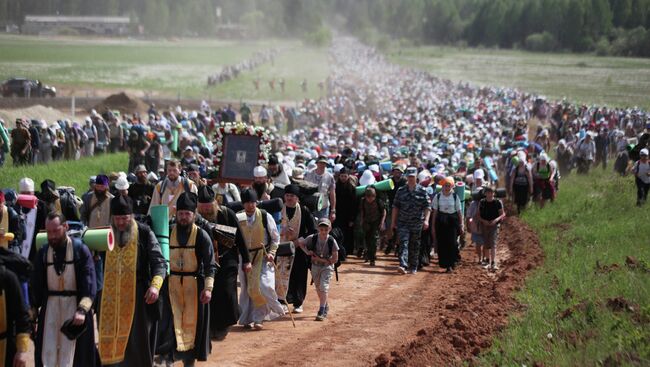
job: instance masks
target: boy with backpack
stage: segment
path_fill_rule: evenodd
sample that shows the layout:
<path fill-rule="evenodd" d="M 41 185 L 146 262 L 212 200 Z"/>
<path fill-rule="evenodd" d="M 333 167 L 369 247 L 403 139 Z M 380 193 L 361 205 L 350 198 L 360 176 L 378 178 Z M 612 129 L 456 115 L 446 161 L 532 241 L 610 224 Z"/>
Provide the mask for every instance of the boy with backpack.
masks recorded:
<path fill-rule="evenodd" d="M 640 149 L 640 159 L 632 166 L 632 170 L 634 174 L 635 178 L 635 182 L 637 187 L 637 201 L 636 206 L 642 206 L 646 202 L 649 189 L 650 191 L 650 167 L 649 152 L 647 148 Z"/>
<path fill-rule="evenodd" d="M 304 239 L 300 240 L 299 245 L 304 252 L 311 258 L 311 269 L 312 277 L 320 303 L 320 306 L 315 321 L 322 321 L 327 317 L 329 309 L 328 300 L 328 295 L 329 287 L 334 267 L 338 260 L 338 253 L 339 247 L 335 239 L 330 235 L 331 227 L 331 222 L 326 218 L 321 218 L 318 223 L 318 234 L 313 234 Z"/>
<path fill-rule="evenodd" d="M 506 216 L 503 205 L 500 200 L 495 198 L 494 188 L 490 187 L 485 187 L 484 192 L 485 198 L 481 199 L 478 206 L 479 225 L 482 235 L 484 244 L 483 249 L 484 253 L 483 257 L 489 259 L 489 264 L 485 265 L 485 268 L 495 272 L 498 269 L 496 263 L 496 245 L 498 234 L 499 225 Z"/>

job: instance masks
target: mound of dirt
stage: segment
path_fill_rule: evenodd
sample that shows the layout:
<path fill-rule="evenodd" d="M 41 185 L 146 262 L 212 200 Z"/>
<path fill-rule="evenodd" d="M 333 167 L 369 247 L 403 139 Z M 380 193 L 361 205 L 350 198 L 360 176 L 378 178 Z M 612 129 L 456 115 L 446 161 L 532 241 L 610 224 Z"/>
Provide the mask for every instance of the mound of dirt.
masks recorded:
<path fill-rule="evenodd" d="M 11 109 L 6 109 L 0 110 L 0 117 L 6 122 L 6 126 L 15 127 L 15 120 L 18 118 L 24 118 L 41 120 L 45 120 L 48 124 L 55 121 L 63 119 L 72 119 L 69 113 L 65 113 L 57 109 L 40 105 L 36 105 L 27 108 Z"/>
<path fill-rule="evenodd" d="M 102 113 L 108 110 L 117 110 L 123 113 L 145 112 L 148 108 L 148 105 L 137 97 L 131 96 L 124 92 L 111 95 L 95 106 L 93 107 L 98 113 Z"/>

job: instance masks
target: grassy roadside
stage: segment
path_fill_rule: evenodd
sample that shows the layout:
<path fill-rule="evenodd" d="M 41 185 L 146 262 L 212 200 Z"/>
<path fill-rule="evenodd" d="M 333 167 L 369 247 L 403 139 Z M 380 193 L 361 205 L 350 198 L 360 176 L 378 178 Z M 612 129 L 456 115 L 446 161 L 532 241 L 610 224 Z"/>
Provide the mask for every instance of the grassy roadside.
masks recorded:
<path fill-rule="evenodd" d="M 515 295 L 525 308 L 522 314 L 511 317 L 510 323 L 495 341 L 492 348 L 481 357 L 481 365 L 532 366 L 536 363 L 547 366 L 650 365 L 650 219 L 650 206 L 639 208 L 635 207 L 636 189 L 632 178 L 614 177 L 609 169 L 605 172 L 599 169 L 586 177 L 573 175 L 562 179 L 558 201 L 542 210 L 531 209 L 522 218 L 539 234 L 545 256 L 545 263 L 528 278 L 525 288 Z"/>
<path fill-rule="evenodd" d="M 77 161 L 59 161 L 53 162 L 47 165 L 41 165 L 17 167 L 13 167 L 10 157 L 6 162 L 4 166 L 0 169 L 0 189 L 11 188 L 18 190 L 18 183 L 21 178 L 26 177 L 31 177 L 34 181 L 36 191 L 40 191 L 40 183 L 46 179 L 51 179 L 59 186 L 71 186 L 75 188 L 78 194 L 83 193 L 88 187 L 88 180 L 91 175 L 122 171 L 126 171 L 128 164 L 128 157 L 126 153 L 101 155 L 90 158 L 83 158 Z"/>

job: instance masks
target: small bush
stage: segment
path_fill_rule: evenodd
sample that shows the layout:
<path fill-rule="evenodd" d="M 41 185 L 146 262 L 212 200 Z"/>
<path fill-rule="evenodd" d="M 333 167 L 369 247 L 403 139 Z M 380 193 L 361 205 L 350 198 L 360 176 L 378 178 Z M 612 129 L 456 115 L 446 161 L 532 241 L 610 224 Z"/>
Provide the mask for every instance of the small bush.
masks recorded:
<path fill-rule="evenodd" d="M 304 37 L 304 43 L 310 46 L 321 47 L 326 47 L 330 45 L 332 41 L 332 34 L 330 30 L 326 26 L 321 26 L 316 30 L 312 32 L 307 33 Z"/>
<path fill-rule="evenodd" d="M 548 32 L 541 33 L 535 33 L 530 35 L 526 38 L 524 42 L 524 46 L 527 50 L 539 52 L 545 52 L 554 51 L 557 47 L 557 42 L 552 34 Z"/>
<path fill-rule="evenodd" d="M 603 37 L 596 43 L 595 50 L 597 55 L 600 56 L 606 56 L 611 54 L 611 49 L 609 41 L 605 38 Z"/>

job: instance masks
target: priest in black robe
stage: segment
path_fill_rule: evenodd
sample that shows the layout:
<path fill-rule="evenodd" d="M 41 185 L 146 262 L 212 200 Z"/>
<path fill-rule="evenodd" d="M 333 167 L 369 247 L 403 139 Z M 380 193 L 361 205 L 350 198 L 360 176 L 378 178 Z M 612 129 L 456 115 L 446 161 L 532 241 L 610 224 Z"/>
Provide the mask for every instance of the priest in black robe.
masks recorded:
<path fill-rule="evenodd" d="M 282 213 L 282 222 L 281 241 L 294 241 L 298 249 L 297 239 L 306 237 L 317 232 L 316 226 L 312 215 L 308 208 L 304 205 L 300 204 L 298 197 L 300 193 L 300 189 L 298 185 L 292 184 L 285 187 L 284 201 L 285 203 Z M 295 251 L 295 256 L 289 279 L 289 285 L 286 299 L 287 303 L 293 304 L 293 313 L 301 313 L 303 302 L 306 296 L 308 272 L 310 261 L 307 255 L 302 251 Z M 296 231 L 291 224 L 297 222 L 296 214 L 300 211 L 300 216 L 299 231 Z"/>
<path fill-rule="evenodd" d="M 210 311 L 209 305 L 211 298 L 217 266 L 214 257 L 212 241 L 208 233 L 195 224 L 197 203 L 197 194 L 184 192 L 179 197 L 176 204 L 176 223 L 170 230 L 170 275 L 164 286 L 162 294 L 164 305 L 161 339 L 158 343 L 157 351 L 167 363 L 180 360 L 187 366 L 193 366 L 196 360 L 206 361 L 211 351 L 211 342 L 209 333 Z"/>
<path fill-rule="evenodd" d="M 212 340 L 222 340 L 226 337 L 230 327 L 238 322 L 240 315 L 240 310 L 237 295 L 237 283 L 239 260 L 241 255 L 243 269 L 250 268 L 250 256 L 244 241 L 235 212 L 226 206 L 219 205 L 215 198 L 215 192 L 208 186 L 201 186 L 198 191 L 198 212 L 204 219 L 212 223 L 234 228 L 235 232 L 234 238 L 226 238 L 215 236 L 214 241 L 216 245 L 215 257 L 219 266 L 215 279 L 213 294 L 210 304 L 210 331 Z"/>
<path fill-rule="evenodd" d="M 55 365 L 64 367 L 83 366 L 99 366 L 99 358 L 95 344 L 93 312 L 91 307 L 96 295 L 96 285 L 94 263 L 89 249 L 77 238 L 72 238 L 67 235 L 68 226 L 62 214 L 54 212 L 47 215 L 46 225 L 48 244 L 43 246 L 38 252 L 35 260 L 32 281 L 32 288 L 34 295 L 34 307 L 39 310 L 34 360 L 36 366 Z M 85 330 L 74 340 L 69 340 L 60 330 L 66 320 L 72 320 L 73 325 Z"/>
<path fill-rule="evenodd" d="M 162 254 L 160 245 L 155 235 L 148 226 L 133 219 L 133 201 L 128 197 L 118 195 L 111 200 L 112 227 L 116 241 L 114 249 L 106 254 L 104 285 L 102 300 L 102 313 L 98 321 L 99 337 L 99 348 L 103 366 L 137 367 L 153 365 L 157 328 L 161 314 L 159 292 L 167 272 L 167 266 Z M 129 324 L 118 321 L 125 318 L 133 321 Z"/>

